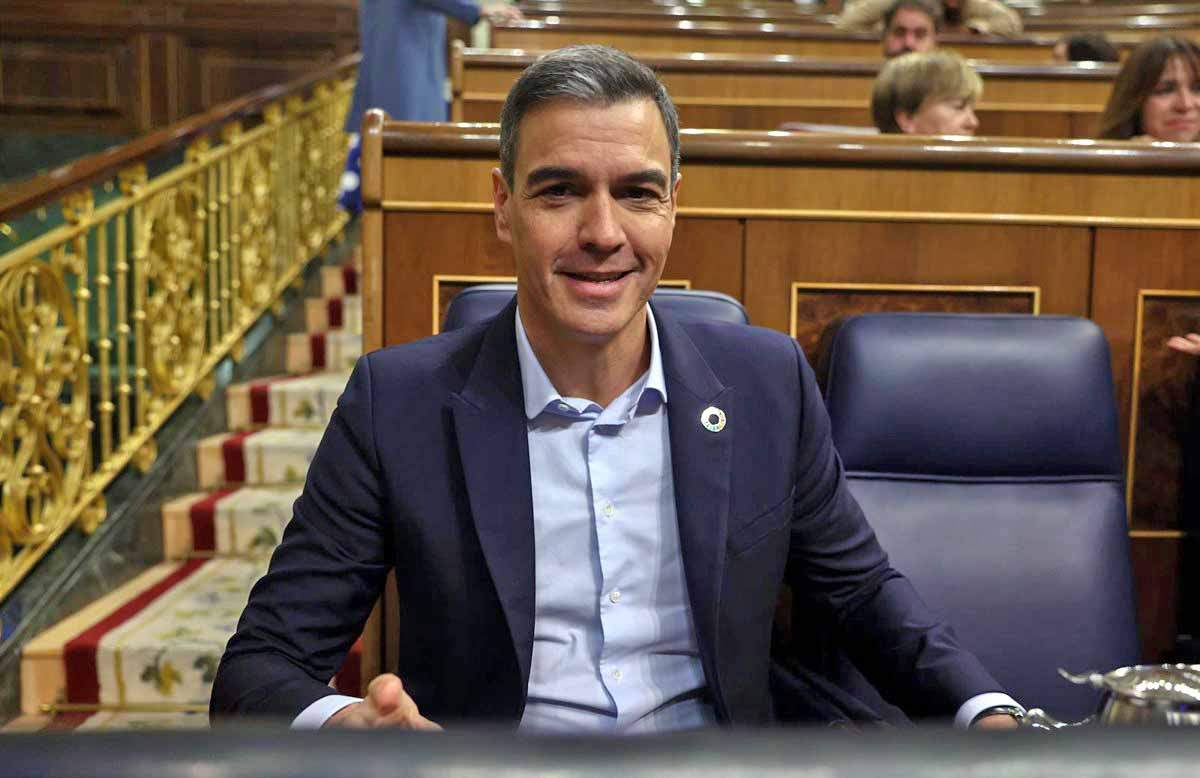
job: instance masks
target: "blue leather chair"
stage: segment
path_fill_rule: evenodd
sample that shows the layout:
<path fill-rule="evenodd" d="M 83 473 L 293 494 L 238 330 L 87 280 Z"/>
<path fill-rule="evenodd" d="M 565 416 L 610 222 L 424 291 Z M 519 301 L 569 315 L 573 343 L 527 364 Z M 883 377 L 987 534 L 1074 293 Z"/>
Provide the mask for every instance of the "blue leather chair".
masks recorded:
<path fill-rule="evenodd" d="M 719 292 L 661 287 L 654 292 L 652 299 L 655 305 L 680 318 L 700 318 L 708 320 L 742 324 L 749 323 L 744 307 L 735 298 Z M 468 287 L 454 297 L 447 307 L 441 331 L 449 331 L 496 316 L 515 294 L 516 284 L 487 284 Z"/>
<path fill-rule="evenodd" d="M 1097 694 L 1062 680 L 1055 669 L 1106 671 L 1139 660 L 1120 445 L 1107 342 L 1096 324 L 1080 318 L 953 314 L 870 314 L 847 319 L 830 342 L 826 396 L 833 434 L 852 489 L 896 567 L 909 577 L 926 602 L 950 621 L 964 645 L 973 651 L 1019 701 L 1061 717 L 1079 718 L 1093 711 Z M 842 683 L 872 703 L 860 675 Z"/>

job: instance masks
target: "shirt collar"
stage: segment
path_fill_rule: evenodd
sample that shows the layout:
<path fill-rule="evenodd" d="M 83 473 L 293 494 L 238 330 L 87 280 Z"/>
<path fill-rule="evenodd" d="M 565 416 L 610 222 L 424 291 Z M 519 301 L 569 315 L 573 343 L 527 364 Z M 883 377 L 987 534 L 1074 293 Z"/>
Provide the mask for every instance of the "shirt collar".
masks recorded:
<path fill-rule="evenodd" d="M 563 399 L 546 374 L 531 346 L 518 309 L 515 318 L 517 349 L 524 399 L 526 419 L 533 420 L 551 406 L 556 407 Z M 642 390 L 632 400 L 633 407 L 638 406 L 646 392 L 652 390 L 658 393 L 664 405 L 667 401 L 667 394 L 656 322 L 652 309 L 647 305 L 647 324 L 650 341 L 650 362 L 648 370 L 633 383 L 643 383 Z"/>

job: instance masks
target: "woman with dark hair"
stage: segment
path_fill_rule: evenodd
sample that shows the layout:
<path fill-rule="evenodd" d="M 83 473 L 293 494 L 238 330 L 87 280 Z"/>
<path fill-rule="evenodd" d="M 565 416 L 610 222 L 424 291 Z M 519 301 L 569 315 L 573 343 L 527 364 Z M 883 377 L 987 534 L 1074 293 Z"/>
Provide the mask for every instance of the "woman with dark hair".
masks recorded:
<path fill-rule="evenodd" d="M 1098 137 L 1105 139 L 1125 139 L 1194 142 L 1200 134 L 1200 46 L 1184 37 L 1163 36 L 1144 41 L 1131 53 L 1118 74 L 1108 101 L 1100 119 Z"/>

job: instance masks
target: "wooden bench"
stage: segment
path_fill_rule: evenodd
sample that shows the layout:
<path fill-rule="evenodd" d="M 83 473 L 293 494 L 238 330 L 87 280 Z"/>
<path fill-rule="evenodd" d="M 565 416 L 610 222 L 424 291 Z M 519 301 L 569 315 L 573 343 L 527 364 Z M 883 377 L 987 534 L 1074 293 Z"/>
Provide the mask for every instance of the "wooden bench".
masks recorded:
<path fill-rule="evenodd" d="M 844 138 L 779 134 L 693 131 L 683 135 L 683 180 L 675 239 L 665 275 L 675 283 L 730 293 L 743 301 L 753 322 L 794 334 L 811 356 L 831 322 L 850 313 L 874 310 L 1012 311 L 1089 316 L 1103 328 L 1110 344 L 1123 433 L 1128 443 L 1131 529 L 1146 657 L 1164 657 L 1174 644 L 1181 555 L 1187 535 L 1178 509 L 1180 428 L 1195 363 L 1163 347 L 1165 338 L 1200 321 L 1200 264 L 1193 258 L 1200 222 L 1200 148 L 1159 148 L 1122 143 L 960 140 L 892 136 Z M 376 113 L 366 124 L 363 164 L 366 344 L 371 347 L 408 341 L 434 332 L 447 300 L 466 285 L 514 276 L 511 254 L 494 236 L 489 172 L 496 164 L 497 128 L 388 124 Z"/>
<path fill-rule="evenodd" d="M 540 21 L 530 20 L 495 24 L 492 29 L 491 46 L 495 48 L 546 50 L 581 43 L 603 44 L 638 54 L 708 52 L 784 55 L 830 58 L 869 58 L 881 55 L 878 35 L 846 33 L 833 30 L 745 22 L 601 21 L 560 19 L 555 21 L 548 18 Z M 967 58 L 999 62 L 1028 62 L 1049 63 L 1052 59 L 1052 48 L 1060 34 L 1034 35 L 1019 39 L 957 34 L 941 36 L 942 45 L 957 50 Z M 1140 35 L 1128 33 L 1109 36 L 1119 48 L 1128 49 L 1140 39 Z"/>
<path fill-rule="evenodd" d="M 556 2 L 522 4 L 522 10 L 528 20 L 584 21 L 597 24 L 621 24 L 629 22 L 696 22 L 773 24 L 817 32 L 832 31 L 837 15 L 819 11 L 784 7 L 692 6 L 664 6 L 649 4 L 634 4 L 617 6 L 591 3 Z M 1110 13 L 1104 16 L 1060 13 L 1051 15 L 1031 16 L 1022 20 L 1026 33 L 1033 35 L 1043 34 L 1056 36 L 1086 30 L 1097 30 L 1130 41 L 1152 35 L 1169 34 L 1192 36 L 1200 32 L 1200 12 L 1147 15 L 1135 13 Z"/>
<path fill-rule="evenodd" d="M 872 126 L 869 108 L 870 89 L 881 64 L 878 59 L 836 60 L 758 55 L 709 54 L 703 55 L 653 55 L 640 58 L 657 71 L 675 100 L 683 127 L 770 130 L 789 122 Z M 975 64 L 985 83 L 984 98 L 978 109 L 981 135 L 1010 137 L 1089 138 L 1111 88 L 1117 66 L 1086 68 L 1068 65 L 1018 65 L 981 62 Z M 520 73 L 540 52 L 464 48 L 460 45 L 451 53 L 452 121 L 497 122 L 505 95 Z"/>

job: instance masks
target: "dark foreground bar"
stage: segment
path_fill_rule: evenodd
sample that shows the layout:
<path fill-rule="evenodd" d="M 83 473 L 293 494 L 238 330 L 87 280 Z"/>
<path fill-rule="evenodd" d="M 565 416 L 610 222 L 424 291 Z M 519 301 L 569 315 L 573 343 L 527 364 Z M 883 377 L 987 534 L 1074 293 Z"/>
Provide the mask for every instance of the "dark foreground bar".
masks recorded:
<path fill-rule="evenodd" d="M 714 732 L 661 738 L 524 738 L 500 731 L 461 731 L 430 735 L 393 732 L 292 732 L 241 727 L 214 732 L 140 732 L 101 734 L 0 736 L 0 776 L 27 776 L 154 778 L 249 778 L 443 776 L 583 776 L 603 778 L 742 776 L 800 776 L 805 778 L 955 776 L 1057 776 L 1129 776 L 1161 778 L 1194 775 L 1200 758 L 1198 730 L 1128 730 L 1094 729 L 1064 733 L 963 734 L 944 730 L 913 730 L 854 734 L 830 730 L 778 730 L 749 733 Z"/>

